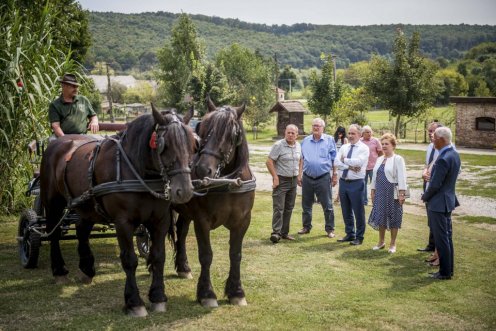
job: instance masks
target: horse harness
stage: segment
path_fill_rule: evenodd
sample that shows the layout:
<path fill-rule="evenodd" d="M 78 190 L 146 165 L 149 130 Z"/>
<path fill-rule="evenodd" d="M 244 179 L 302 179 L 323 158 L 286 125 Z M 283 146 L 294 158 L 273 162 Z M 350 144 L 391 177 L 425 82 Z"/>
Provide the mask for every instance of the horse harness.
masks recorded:
<path fill-rule="evenodd" d="M 70 196 L 66 181 L 64 182 L 68 204 L 68 209 L 74 208 L 90 199 L 94 200 L 95 210 L 106 219 L 110 220 L 109 216 L 98 202 L 96 198 L 113 193 L 129 193 L 146 192 L 158 199 L 170 201 L 170 178 L 181 173 L 190 173 L 190 169 L 170 169 L 171 165 L 165 165 L 160 156 L 165 147 L 165 141 L 164 136 L 166 128 L 170 125 L 181 123 L 174 115 L 174 119 L 166 125 L 156 125 L 149 142 L 150 147 L 154 152 L 153 154 L 159 165 L 160 170 L 159 174 L 161 178 L 157 179 L 143 179 L 132 164 L 122 146 L 121 141 L 125 137 L 127 130 L 122 134 L 119 139 L 112 137 L 107 137 L 102 140 L 91 140 L 79 145 L 75 149 L 71 149 L 72 154 L 78 149 L 84 145 L 91 143 L 97 142 L 90 157 L 90 162 L 87 174 L 89 188 L 78 197 L 74 198 Z M 94 174 L 96 161 L 102 146 L 107 142 L 113 142 L 116 146 L 116 176 L 115 181 L 94 185 Z M 122 158 L 136 179 L 128 180 L 121 179 L 121 160 Z M 64 179 L 66 175 L 66 166 L 64 172 Z"/>

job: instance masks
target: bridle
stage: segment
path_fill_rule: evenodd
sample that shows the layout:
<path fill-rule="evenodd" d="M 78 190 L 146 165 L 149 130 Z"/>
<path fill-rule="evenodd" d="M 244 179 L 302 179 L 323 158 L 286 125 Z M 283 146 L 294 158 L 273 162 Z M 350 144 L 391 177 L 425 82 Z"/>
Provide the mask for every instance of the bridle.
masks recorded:
<path fill-rule="evenodd" d="M 150 138 L 149 145 L 153 152 L 154 151 L 153 155 L 158 163 L 160 171 L 160 175 L 162 179 L 165 184 L 166 190 L 164 191 L 168 192 L 170 188 L 170 178 L 176 175 L 181 174 L 187 174 L 191 173 L 190 167 L 177 169 L 172 169 L 174 164 L 174 160 L 167 164 L 164 164 L 161 155 L 165 148 L 165 135 L 169 127 L 173 125 L 179 125 L 182 129 L 182 123 L 174 111 L 168 114 L 172 115 L 172 119 L 168 124 L 162 125 L 157 123 L 152 134 Z"/>
<path fill-rule="evenodd" d="M 216 170 L 214 178 L 219 177 L 221 172 L 230 161 L 234 151 L 237 147 L 241 145 L 242 141 L 242 131 L 241 127 L 237 124 L 236 120 L 230 136 L 230 148 L 225 152 L 219 147 L 219 152 L 205 147 L 208 143 L 214 132 L 214 128 L 211 128 L 208 133 L 206 138 L 202 139 L 202 143 L 200 147 L 199 155 L 205 154 L 207 155 L 211 155 L 219 160 L 218 166 Z M 227 107 L 223 107 L 216 111 L 221 112 L 227 112 L 231 113 Z"/>

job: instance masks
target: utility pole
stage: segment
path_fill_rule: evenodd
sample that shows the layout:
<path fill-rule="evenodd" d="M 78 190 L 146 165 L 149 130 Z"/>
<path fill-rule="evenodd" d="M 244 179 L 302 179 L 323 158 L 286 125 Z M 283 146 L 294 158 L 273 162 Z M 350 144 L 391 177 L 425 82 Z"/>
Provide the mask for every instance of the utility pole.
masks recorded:
<path fill-rule="evenodd" d="M 116 121 L 115 120 L 113 110 L 112 102 L 111 85 L 109 69 L 108 63 L 106 63 L 107 78 L 108 84 L 107 92 L 107 96 L 109 104 L 109 108 L 110 120 L 112 123 Z"/>
<path fill-rule="evenodd" d="M 335 55 L 331 55 L 331 56 L 333 63 L 333 81 L 336 82 L 336 60 L 337 56 Z"/>

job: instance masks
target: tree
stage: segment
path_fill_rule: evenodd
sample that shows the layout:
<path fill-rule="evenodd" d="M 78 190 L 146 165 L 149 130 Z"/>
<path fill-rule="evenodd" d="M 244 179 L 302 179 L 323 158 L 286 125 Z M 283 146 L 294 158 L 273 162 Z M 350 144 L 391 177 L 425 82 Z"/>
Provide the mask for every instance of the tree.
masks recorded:
<path fill-rule="evenodd" d="M 245 102 L 247 103 L 247 109 L 243 116 L 244 118 L 251 127 L 258 127 L 263 125 L 270 118 L 269 109 L 274 100 L 273 81 L 273 63 L 248 49 L 237 44 L 233 44 L 231 47 L 221 50 L 216 57 L 216 65 L 225 76 L 227 80 L 229 88 L 229 103 L 233 105 L 239 105 Z"/>
<path fill-rule="evenodd" d="M 190 17 L 186 14 L 181 14 L 172 29 L 170 41 L 158 52 L 159 68 L 159 72 L 158 77 L 162 84 L 161 90 L 168 106 L 174 107 L 180 111 L 185 110 L 188 106 L 187 96 L 193 97 L 193 101 L 197 106 L 203 104 L 204 86 L 204 67 L 202 62 L 204 55 L 204 48 L 198 41 L 196 27 Z"/>
<path fill-rule="evenodd" d="M 370 74 L 367 79 L 366 86 L 367 90 L 374 96 L 375 96 L 382 106 L 390 110 L 391 116 L 396 116 L 395 135 L 398 135 L 402 116 L 415 116 L 423 112 L 432 105 L 433 101 L 438 90 L 434 77 L 436 70 L 436 65 L 422 56 L 419 51 L 420 37 L 419 33 L 414 32 L 409 45 L 407 45 L 407 40 L 402 31 L 398 28 L 393 47 L 394 59 L 390 61 L 382 57 L 377 56 L 373 56 L 370 63 Z"/>
<path fill-rule="evenodd" d="M 333 113 L 333 120 L 336 127 L 345 125 L 346 124 L 356 123 L 360 125 L 364 125 L 366 120 L 365 113 L 372 107 L 374 100 L 365 90 L 363 87 L 361 87 L 354 89 L 348 86 L 344 86 L 342 96 L 336 105 L 335 110 Z"/>
<path fill-rule="evenodd" d="M 435 79 L 437 80 L 440 87 L 439 92 L 436 97 L 436 103 L 446 105 L 449 103 L 449 96 L 463 96 L 467 95 L 468 89 L 468 85 L 466 80 L 464 76 L 452 69 L 443 69 L 436 72 Z"/>
<path fill-rule="evenodd" d="M 111 97 L 113 102 L 120 103 L 124 103 L 124 95 L 127 91 L 127 87 L 126 86 L 122 84 L 117 82 L 113 82 L 111 85 Z"/>
<path fill-rule="evenodd" d="M 360 87 L 364 85 L 370 70 L 369 66 L 369 62 L 363 61 L 351 64 L 345 71 L 343 77 L 343 81 L 348 84 L 354 87 Z"/>
<path fill-rule="evenodd" d="M 295 73 L 290 65 L 286 65 L 281 73 L 280 73 L 278 81 L 278 86 L 283 89 L 289 93 L 291 93 L 293 89 L 294 89 L 296 85 L 297 77 Z"/>
<path fill-rule="evenodd" d="M 326 122 L 327 116 L 331 116 L 335 110 L 336 105 L 341 98 L 343 90 L 343 85 L 340 79 L 334 81 L 334 66 L 332 56 L 321 54 L 322 67 L 320 75 L 315 71 L 311 72 L 309 85 L 312 95 L 308 101 L 308 105 L 312 113 L 320 115 Z"/>
<path fill-rule="evenodd" d="M 151 102 L 155 102 L 156 96 L 152 86 L 147 82 L 140 82 L 134 87 L 128 88 L 123 95 L 123 99 L 125 103 L 139 103 L 148 104 Z"/>

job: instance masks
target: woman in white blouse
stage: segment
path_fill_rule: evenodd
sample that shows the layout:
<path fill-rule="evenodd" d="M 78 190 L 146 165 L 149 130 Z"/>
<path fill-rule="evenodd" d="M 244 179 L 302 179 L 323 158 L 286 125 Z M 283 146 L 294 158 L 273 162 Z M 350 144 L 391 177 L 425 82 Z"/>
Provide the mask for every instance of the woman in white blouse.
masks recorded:
<path fill-rule="evenodd" d="M 374 229 L 379 230 L 379 241 L 377 245 L 373 247 L 373 250 L 379 250 L 385 248 L 385 234 L 386 230 L 391 230 L 391 240 L 389 248 L 389 253 L 396 253 L 396 239 L 398 231 L 401 227 L 403 211 L 402 206 L 405 200 L 406 180 L 406 169 L 404 159 L 400 156 L 394 153 L 397 141 L 394 135 L 388 133 L 382 136 L 381 141 L 384 155 L 378 158 L 374 168 L 371 186 L 371 197 L 373 207 L 368 222 Z M 394 193 L 397 188 L 399 193 L 396 198 Z"/>

